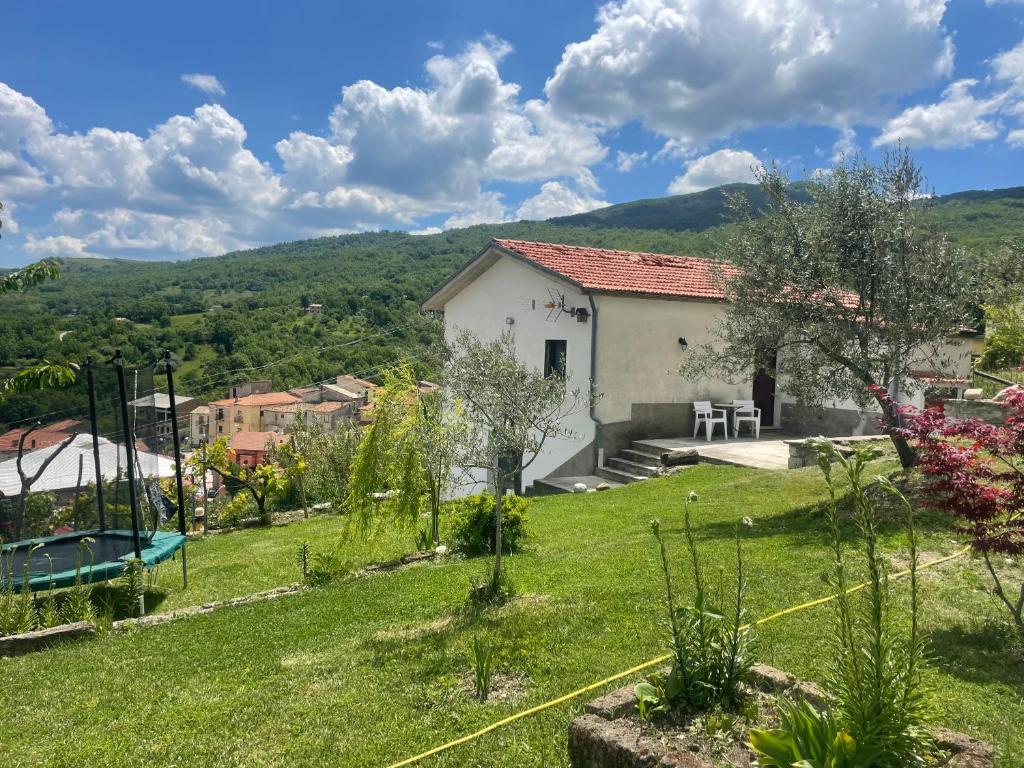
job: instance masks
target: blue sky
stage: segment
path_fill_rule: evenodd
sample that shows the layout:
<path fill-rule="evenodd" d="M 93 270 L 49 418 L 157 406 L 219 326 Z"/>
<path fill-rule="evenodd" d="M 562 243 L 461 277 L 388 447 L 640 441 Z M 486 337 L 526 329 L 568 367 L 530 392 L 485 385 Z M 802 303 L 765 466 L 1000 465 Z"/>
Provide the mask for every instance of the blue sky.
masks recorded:
<path fill-rule="evenodd" d="M 1011 0 L 617 0 L 608 4 L 562 0 L 537 2 L 207 3 L 20 3 L 5 8 L 0 56 L 0 199 L 4 204 L 0 267 L 52 256 L 191 258 L 247 246 L 334 233 L 386 228 L 423 232 L 469 224 L 559 215 L 632 199 L 692 191 L 750 177 L 750 165 L 775 159 L 795 177 L 826 167 L 844 150 L 877 156 L 899 139 L 912 148 L 937 192 L 1024 185 L 1024 0 Z"/>

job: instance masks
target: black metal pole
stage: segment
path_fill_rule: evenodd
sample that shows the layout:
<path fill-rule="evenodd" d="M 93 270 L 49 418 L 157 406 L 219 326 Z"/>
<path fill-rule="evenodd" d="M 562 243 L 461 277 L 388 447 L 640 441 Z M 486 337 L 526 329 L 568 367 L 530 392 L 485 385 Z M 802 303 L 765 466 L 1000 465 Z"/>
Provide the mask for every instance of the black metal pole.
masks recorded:
<path fill-rule="evenodd" d="M 132 533 L 135 557 L 140 561 L 142 560 L 137 498 L 136 494 L 134 461 L 132 459 L 132 443 L 128 412 L 126 388 L 123 365 L 124 361 L 121 351 L 117 349 L 113 359 L 116 368 L 119 390 L 121 415 L 127 462 L 128 488 L 132 528 Z"/>
<path fill-rule="evenodd" d="M 88 356 L 85 363 L 89 402 L 89 414 L 92 438 L 94 464 L 96 479 L 96 498 L 99 526 L 100 531 L 106 530 L 106 526 L 103 489 L 103 478 L 100 459 L 98 425 L 92 356 Z"/>
<path fill-rule="evenodd" d="M 170 351 L 166 349 L 163 354 L 167 383 L 174 455 L 178 513 L 178 521 L 179 533 L 184 536 L 186 532 L 185 509 L 182 470 L 182 462 L 174 386 Z M 187 558 L 185 545 L 182 544 L 183 588 L 187 588 Z"/>

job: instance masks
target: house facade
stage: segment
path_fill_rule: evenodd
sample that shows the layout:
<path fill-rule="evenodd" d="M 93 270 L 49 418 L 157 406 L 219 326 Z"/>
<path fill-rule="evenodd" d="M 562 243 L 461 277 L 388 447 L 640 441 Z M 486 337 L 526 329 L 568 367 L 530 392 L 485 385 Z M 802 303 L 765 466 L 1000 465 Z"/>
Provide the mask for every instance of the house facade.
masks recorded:
<path fill-rule="evenodd" d="M 216 439 L 224 435 L 231 435 L 241 432 L 259 432 L 265 430 L 265 408 L 291 404 L 299 402 L 299 398 L 289 393 L 281 392 L 268 392 L 228 398 L 210 402 L 212 439 Z"/>
<path fill-rule="evenodd" d="M 569 388 L 593 389 L 599 395 L 591 407 L 570 417 L 566 425 L 576 434 L 573 440 L 550 440 L 541 456 L 523 473 L 523 487 L 545 477 L 588 475 L 634 440 L 692 435 L 694 402 L 701 399 L 716 402 L 753 398 L 762 411 L 762 428 L 783 428 L 829 434 L 851 434 L 874 429 L 873 418 L 851 402 L 829 402 L 812 424 L 801 423 L 795 401 L 763 372 L 741 384 L 713 378 L 690 380 L 677 373 L 689 348 L 715 341 L 716 327 L 726 311 L 720 266 L 711 260 L 511 240 L 494 240 L 438 289 L 424 304 L 425 308 L 444 312 L 446 337 L 451 340 L 464 328 L 482 339 L 494 339 L 511 329 L 519 361 L 542 371 L 563 359 Z"/>

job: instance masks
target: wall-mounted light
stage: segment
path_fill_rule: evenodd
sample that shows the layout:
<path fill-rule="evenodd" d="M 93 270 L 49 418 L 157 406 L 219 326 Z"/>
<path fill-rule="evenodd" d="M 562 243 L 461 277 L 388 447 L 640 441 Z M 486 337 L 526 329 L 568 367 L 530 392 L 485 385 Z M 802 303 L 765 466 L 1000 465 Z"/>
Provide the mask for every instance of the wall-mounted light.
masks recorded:
<path fill-rule="evenodd" d="M 688 343 L 685 337 L 679 337 L 678 342 L 682 350 L 686 351 L 688 347 Z"/>
<path fill-rule="evenodd" d="M 582 323 L 586 323 L 589 317 L 589 311 L 585 308 L 574 308 L 573 312 L 574 312 L 577 322 Z"/>
<path fill-rule="evenodd" d="M 514 325 L 515 321 L 515 317 L 509 316 L 505 318 L 505 324 L 509 326 L 510 326 Z"/>

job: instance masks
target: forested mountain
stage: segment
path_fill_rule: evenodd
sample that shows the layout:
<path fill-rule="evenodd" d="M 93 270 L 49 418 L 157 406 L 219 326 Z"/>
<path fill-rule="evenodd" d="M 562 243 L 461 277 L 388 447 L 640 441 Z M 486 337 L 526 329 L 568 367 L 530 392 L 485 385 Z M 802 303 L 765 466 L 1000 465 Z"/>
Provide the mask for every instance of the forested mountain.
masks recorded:
<path fill-rule="evenodd" d="M 222 396 L 229 382 L 255 377 L 270 378 L 277 387 L 299 386 L 349 371 L 374 377 L 382 367 L 405 359 L 419 366 L 421 376 L 431 372 L 420 360 L 422 349 L 436 331 L 419 311 L 419 303 L 453 270 L 496 236 L 682 254 L 710 255 L 728 231 L 724 193 L 745 185 L 732 185 L 695 194 L 634 202 L 549 221 L 483 225 L 421 237 L 397 232 L 370 233 L 293 242 L 184 262 L 64 260 L 60 279 L 20 294 L 0 298 L 0 368 L 40 359 L 82 361 L 88 353 L 103 361 L 120 347 L 131 365 L 150 364 L 161 347 L 174 350 L 182 360 L 179 389 L 187 394 L 206 397 Z M 1024 232 L 1024 187 L 990 192 L 966 192 L 931 200 L 929 213 L 958 242 L 982 254 L 1009 236 Z M 81 385 L 65 391 L 11 397 L 0 406 L 0 426 L 56 410 L 85 410 Z M 324 316 L 307 315 L 303 308 L 310 303 L 323 303 Z"/>
<path fill-rule="evenodd" d="M 562 226 L 604 228 L 649 229 L 700 232 L 728 224 L 731 218 L 727 203 L 728 193 L 744 192 L 755 212 L 765 204 L 764 194 L 757 185 L 750 184 L 730 184 L 691 194 L 635 201 L 607 207 L 581 214 L 551 219 L 551 223 Z M 1024 186 L 1005 189 L 965 191 L 920 201 L 939 225 L 947 230 L 953 240 L 962 246 L 986 250 L 999 247 L 1006 238 L 1024 233 Z M 798 198 L 804 189 L 798 186 Z"/>

